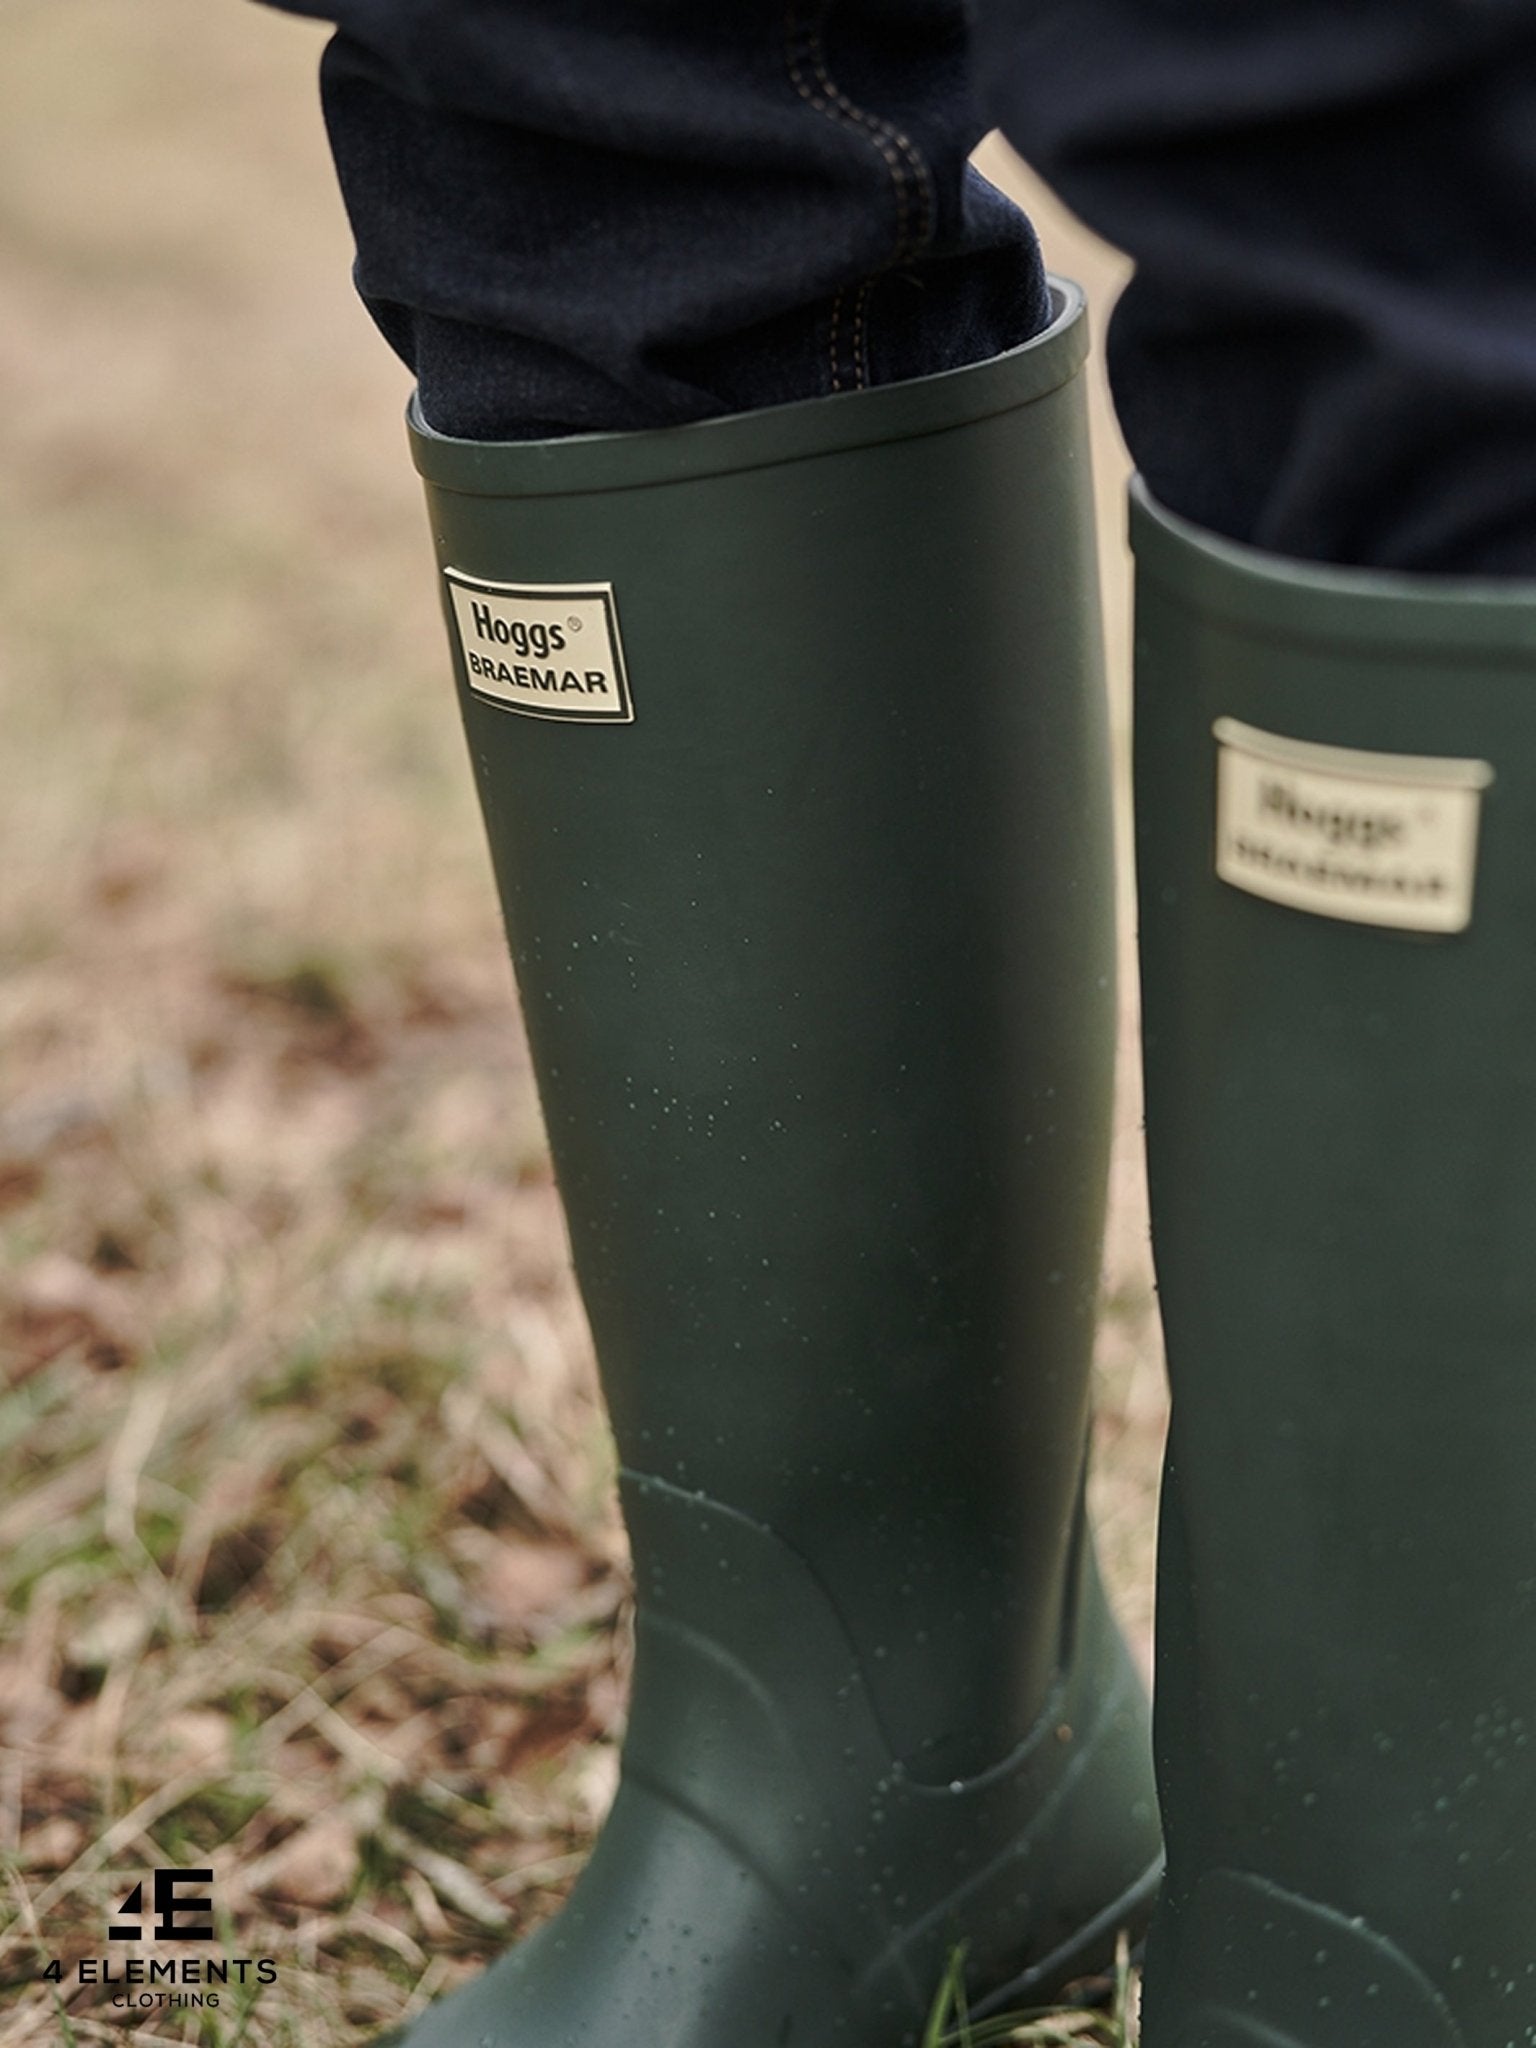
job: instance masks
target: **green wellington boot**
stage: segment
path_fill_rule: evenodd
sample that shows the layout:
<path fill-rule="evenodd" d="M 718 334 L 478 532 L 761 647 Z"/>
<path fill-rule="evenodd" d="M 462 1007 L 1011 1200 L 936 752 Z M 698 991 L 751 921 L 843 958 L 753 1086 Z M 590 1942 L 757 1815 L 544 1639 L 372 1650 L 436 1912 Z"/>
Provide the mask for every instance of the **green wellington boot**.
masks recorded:
<path fill-rule="evenodd" d="M 1087 1395 L 1109 1133 L 1115 1009 L 1107 774 L 1080 371 L 1085 329 L 1076 293 L 1047 335 L 993 362 L 916 382 L 678 430 L 533 445 L 482 445 L 417 432 L 467 728 L 575 1256 L 618 1441 L 639 1608 L 634 1694 L 618 1799 L 574 1896 L 556 1921 L 414 2026 L 413 2048 L 894 2048 L 917 2035 L 952 1945 L 966 1942 L 976 2003 L 1034 2002 L 1111 1959 L 1117 1929 L 1144 1919 L 1160 1856 L 1143 1697 L 1100 1592 L 1082 1512 Z"/>
<path fill-rule="evenodd" d="M 1528 2048 L 1536 2027 L 1536 587 L 1341 571 L 1270 558 L 1199 532 L 1142 500 L 1136 506 L 1138 843 L 1153 1239 L 1173 1391 L 1159 1576 L 1157 1748 L 1170 1866 L 1147 1956 L 1145 2048 Z"/>

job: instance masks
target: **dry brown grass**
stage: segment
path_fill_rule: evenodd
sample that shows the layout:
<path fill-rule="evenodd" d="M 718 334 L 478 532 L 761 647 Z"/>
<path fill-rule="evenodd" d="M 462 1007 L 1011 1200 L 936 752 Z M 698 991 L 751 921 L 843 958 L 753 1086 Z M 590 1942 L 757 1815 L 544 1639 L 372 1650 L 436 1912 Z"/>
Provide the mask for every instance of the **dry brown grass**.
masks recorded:
<path fill-rule="evenodd" d="M 0 2044 L 115 2038 L 124 2020 L 99 1996 L 37 1985 L 41 1958 L 106 1955 L 105 1922 L 148 1867 L 210 1865 L 229 1954 L 277 1958 L 280 1978 L 253 2001 L 135 2019 L 137 2040 L 342 2048 L 444 1986 L 556 1902 L 612 1789 L 622 1694 L 622 1547 L 607 1496 L 608 1456 L 441 658 L 423 530 L 398 418 L 405 384 L 350 298 L 347 242 L 312 101 L 318 31 L 259 11 L 175 0 L 10 0 L 0 20 L 0 342 L 4 492 L 0 505 L 0 1705 Z M 1144 1639 L 1151 1475 L 1161 1420 L 1127 1103 L 1111 1245 L 1099 1499 L 1113 1574 Z"/>

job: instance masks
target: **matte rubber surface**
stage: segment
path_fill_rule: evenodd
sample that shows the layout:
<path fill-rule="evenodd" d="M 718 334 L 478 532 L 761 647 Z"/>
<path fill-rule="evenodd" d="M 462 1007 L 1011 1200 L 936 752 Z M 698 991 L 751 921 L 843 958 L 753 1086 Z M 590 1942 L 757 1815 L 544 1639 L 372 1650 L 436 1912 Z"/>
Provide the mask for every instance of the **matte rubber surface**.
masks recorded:
<path fill-rule="evenodd" d="M 1115 1024 L 1108 788 L 1075 293 L 1040 341 L 972 371 L 665 434 L 498 448 L 415 435 L 441 565 L 487 583 L 611 585 L 634 719 L 600 726 L 511 710 L 472 688 L 450 603 L 450 639 L 556 1165 L 623 1466 L 640 1613 L 635 1695 L 620 1795 L 588 1869 L 558 1921 L 413 2030 L 412 2048 L 816 2048 L 834 2042 L 893 2048 L 919 2028 L 951 1944 L 970 1941 L 975 1995 L 1041 1991 L 1110 1959 L 1117 1924 L 1143 1922 L 1159 1856 L 1143 1698 L 1099 1595 L 1081 1509 Z"/>
<path fill-rule="evenodd" d="M 1142 500 L 1136 505 L 1138 850 L 1148 1139 L 1155 1255 L 1174 1397 L 1160 1549 L 1157 1750 L 1169 1852 L 1168 1882 L 1149 1941 L 1143 2038 L 1148 2048 L 1519 2048 L 1536 2041 L 1536 917 L 1536 588 L 1339 572 L 1273 560 L 1201 535 Z M 1451 936 L 1387 930 L 1270 903 L 1215 877 L 1216 720 L 1228 718 L 1295 741 L 1487 763 L 1470 926 Z"/>

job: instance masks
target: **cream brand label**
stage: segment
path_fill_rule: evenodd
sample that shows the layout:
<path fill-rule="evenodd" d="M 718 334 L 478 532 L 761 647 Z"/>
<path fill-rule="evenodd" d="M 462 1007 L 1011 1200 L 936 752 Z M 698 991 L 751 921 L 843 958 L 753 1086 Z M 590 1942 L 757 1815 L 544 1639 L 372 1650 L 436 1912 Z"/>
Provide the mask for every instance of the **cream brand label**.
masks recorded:
<path fill-rule="evenodd" d="M 1212 728 L 1218 744 L 1216 870 L 1221 880 L 1250 893 L 1311 914 L 1409 931 L 1446 934 L 1463 931 L 1471 920 L 1481 795 L 1494 778 L 1491 766 L 1479 760 L 1377 753 L 1281 737 L 1223 717 Z"/>
<path fill-rule="evenodd" d="M 449 569 L 444 571 L 469 686 L 479 696 L 512 711 L 546 718 L 588 722 L 632 722 L 633 715 L 612 584 L 557 585 L 492 583 Z"/>

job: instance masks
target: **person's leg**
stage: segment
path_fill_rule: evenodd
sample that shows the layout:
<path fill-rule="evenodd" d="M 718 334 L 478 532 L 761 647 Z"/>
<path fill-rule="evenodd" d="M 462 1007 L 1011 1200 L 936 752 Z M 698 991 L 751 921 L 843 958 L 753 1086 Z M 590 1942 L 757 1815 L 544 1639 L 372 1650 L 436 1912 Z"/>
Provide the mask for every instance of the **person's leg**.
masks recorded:
<path fill-rule="evenodd" d="M 984 110 L 1090 225 L 1135 258 L 1137 270 L 1110 323 L 1109 358 L 1116 405 L 1135 462 L 1159 502 L 1212 531 L 1282 554 L 1335 563 L 1435 572 L 1536 575 L 1536 14 L 1525 0 L 1270 0 L 1235 7 L 1216 0 L 984 0 L 977 32 Z"/>
<path fill-rule="evenodd" d="M 1536 1410 L 1536 584 L 1342 571 L 1229 545 L 1144 503 L 1137 514 L 1137 839 L 1147 1139 L 1154 1250 L 1174 1400 L 1159 1543 L 1157 1746 L 1170 1872 L 1146 1959 L 1146 2048 L 1497 2048 L 1536 2041 L 1536 1527 L 1531 1486 Z"/>
<path fill-rule="evenodd" d="M 1139 266 L 1113 327 L 1112 370 L 1127 437 L 1151 487 L 1135 507 L 1137 852 L 1153 1243 L 1174 1400 L 1160 1539 L 1156 1742 L 1170 1864 L 1146 1959 L 1146 2048 L 1503 2048 L 1536 2041 L 1536 1531 L 1529 1474 L 1536 1445 L 1536 581 L 1536 476 L 1536 16 L 1527 5 L 1088 3 L 1074 8 L 997 5 L 987 24 L 999 111 L 1015 141 Z"/>
<path fill-rule="evenodd" d="M 972 2006 L 1033 2005 L 1112 1960 L 1117 1931 L 1143 1924 L 1160 1861 L 1140 1690 L 1102 1605 L 1081 1507 L 1116 1023 L 1107 765 L 1080 385 L 1081 319 L 1067 311 L 1036 343 L 960 372 L 669 431 L 515 445 L 419 436 L 466 720 L 575 1256 L 618 1443 L 637 1575 L 637 1664 L 620 1794 L 578 1888 L 557 1921 L 422 2023 L 412 2048 L 628 2047 L 723 2048 L 741 2039 L 884 2048 L 915 2042 L 950 1950 L 965 1944 Z"/>
<path fill-rule="evenodd" d="M 1023 220 L 968 174 L 963 10 L 933 1 L 724 9 L 610 6 L 350 8 L 327 68 L 329 109 L 370 303 L 422 378 L 417 429 L 463 706 L 580 1279 L 619 1445 L 637 1575 L 637 1677 L 620 1794 L 579 1888 L 556 1922 L 422 2022 L 413 2042 L 477 2048 L 728 2048 L 739 2040 L 884 2048 L 915 2039 L 951 1947 L 966 1943 L 974 2001 L 1034 2000 L 1112 1959 L 1117 1931 L 1144 1923 L 1160 1860 L 1142 1694 L 1099 1592 L 1081 1504 L 1115 1025 L 1108 780 L 1080 386 L 1084 323 L 1070 291 L 1047 291 Z"/>
<path fill-rule="evenodd" d="M 327 124 L 358 246 L 357 283 L 386 336 L 416 373 L 423 414 L 440 431 L 486 439 L 649 428 L 898 380 L 987 358 L 1041 331 L 1051 314 L 1036 240 L 1024 216 L 966 165 L 981 126 L 970 87 L 964 7 L 945 0 L 521 0 L 492 9 L 450 0 L 331 0 L 298 8 L 339 22 L 322 71 Z"/>

